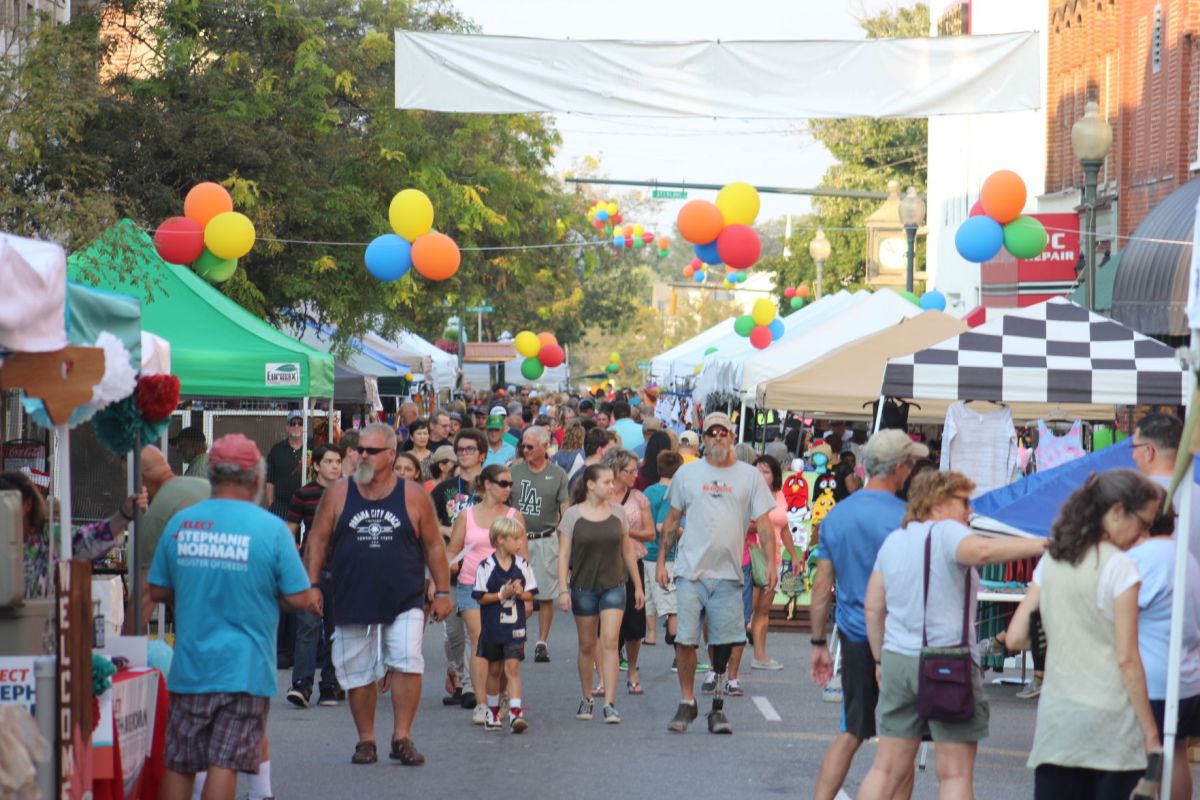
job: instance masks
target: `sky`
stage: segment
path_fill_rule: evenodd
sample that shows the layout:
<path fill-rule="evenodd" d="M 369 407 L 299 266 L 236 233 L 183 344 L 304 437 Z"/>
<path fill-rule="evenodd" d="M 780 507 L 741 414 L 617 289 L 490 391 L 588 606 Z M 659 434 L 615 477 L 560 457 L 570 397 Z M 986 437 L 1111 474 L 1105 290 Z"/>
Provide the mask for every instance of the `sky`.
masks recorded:
<path fill-rule="evenodd" d="M 778 121 L 611 119 L 565 115 L 556 120 L 564 142 L 553 167 L 560 173 L 570 171 L 587 155 L 600 158 L 599 178 L 723 184 L 741 180 L 755 185 L 815 187 L 833 160 L 825 148 L 806 134 L 804 122 Z M 898 5 L 884 0 L 611 0 L 601 3 L 578 0 L 453 0 L 454 7 L 478 25 L 484 34 L 564 38 L 664 40 L 861 39 L 865 36 L 855 18 Z M 811 203 L 806 196 L 763 195 L 759 221 L 808 212 Z M 667 226 L 683 200 L 664 203 L 660 225 Z M 716 192 L 689 190 L 688 198 L 714 199 Z"/>

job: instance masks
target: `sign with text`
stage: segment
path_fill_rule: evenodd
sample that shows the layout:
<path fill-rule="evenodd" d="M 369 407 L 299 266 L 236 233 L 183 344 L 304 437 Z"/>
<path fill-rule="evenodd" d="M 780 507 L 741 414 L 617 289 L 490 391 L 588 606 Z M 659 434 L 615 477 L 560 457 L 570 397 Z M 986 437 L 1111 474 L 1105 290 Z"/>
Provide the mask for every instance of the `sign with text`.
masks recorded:
<path fill-rule="evenodd" d="M 291 362 L 289 363 L 267 363 L 265 380 L 266 386 L 300 386 L 301 369 L 299 363 Z"/>
<path fill-rule="evenodd" d="M 1075 269 L 1080 255 L 1080 226 L 1078 214 L 1070 213 L 1028 215 L 1041 222 L 1047 231 L 1048 243 L 1042 254 L 1033 259 L 1016 259 L 1003 250 L 997 257 L 981 265 L 982 306 L 992 308 L 1021 308 L 1041 303 L 1053 297 L 1069 294 L 1076 285 Z"/>
<path fill-rule="evenodd" d="M 12 656 L 10 657 L 0 657 L 0 705 L 21 705 L 33 716 L 35 709 L 36 683 L 34 673 L 34 656 Z"/>
<path fill-rule="evenodd" d="M 682 189 L 675 190 L 669 189 L 654 189 L 651 196 L 656 199 L 686 199 L 688 195 L 687 191 Z"/>

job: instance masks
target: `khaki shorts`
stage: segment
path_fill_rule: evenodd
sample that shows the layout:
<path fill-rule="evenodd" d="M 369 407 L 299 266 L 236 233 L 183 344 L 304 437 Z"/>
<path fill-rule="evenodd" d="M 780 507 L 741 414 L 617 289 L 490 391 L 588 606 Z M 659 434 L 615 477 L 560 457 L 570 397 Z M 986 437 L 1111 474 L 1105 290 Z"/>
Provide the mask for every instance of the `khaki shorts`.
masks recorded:
<path fill-rule="evenodd" d="M 975 717 L 965 722 L 943 722 L 923 719 L 917 715 L 916 709 L 919 657 L 903 655 L 884 650 L 882 661 L 882 679 L 877 710 L 879 718 L 878 732 L 881 737 L 915 740 L 928 735 L 936 742 L 949 742 L 964 743 L 977 742 L 987 737 L 990 712 L 987 698 L 982 689 L 980 673 L 977 668 L 971 672 L 976 705 Z"/>
<path fill-rule="evenodd" d="M 530 563 L 538 589 L 534 599 L 538 602 L 555 602 L 559 594 L 558 574 L 559 536 L 557 531 L 549 536 L 528 541 Z"/>
<path fill-rule="evenodd" d="M 674 581 L 674 561 L 666 562 L 668 571 L 672 579 L 667 589 L 663 589 L 656 580 L 656 561 L 646 560 L 644 570 L 645 593 L 647 598 L 646 607 L 653 608 L 656 617 L 662 617 L 677 614 L 677 599 Z"/>

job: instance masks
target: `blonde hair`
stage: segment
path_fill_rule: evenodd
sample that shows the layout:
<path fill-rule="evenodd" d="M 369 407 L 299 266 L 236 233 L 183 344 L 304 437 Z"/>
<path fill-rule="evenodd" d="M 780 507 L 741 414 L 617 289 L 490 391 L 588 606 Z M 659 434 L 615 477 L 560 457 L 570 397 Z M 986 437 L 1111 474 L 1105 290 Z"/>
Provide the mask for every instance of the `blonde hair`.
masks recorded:
<path fill-rule="evenodd" d="M 489 529 L 489 540 L 493 548 L 497 547 L 500 540 L 506 538 L 518 538 L 526 536 L 526 529 L 522 522 L 514 518 L 508 517 L 500 517 L 493 521 Z"/>
<path fill-rule="evenodd" d="M 913 479 L 908 491 L 908 506 L 901 526 L 906 526 L 913 521 L 925 521 L 929 519 L 935 506 L 961 492 L 972 493 L 976 485 L 964 474 L 950 471 L 926 470 Z"/>

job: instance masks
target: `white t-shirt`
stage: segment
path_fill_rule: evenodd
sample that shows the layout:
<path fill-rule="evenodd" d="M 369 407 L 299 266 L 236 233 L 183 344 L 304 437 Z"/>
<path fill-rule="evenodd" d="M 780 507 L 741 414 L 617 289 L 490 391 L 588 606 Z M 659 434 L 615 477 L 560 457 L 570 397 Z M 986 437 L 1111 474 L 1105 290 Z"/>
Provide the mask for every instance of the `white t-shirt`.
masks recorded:
<path fill-rule="evenodd" d="M 1117 553 L 1112 556 L 1104 566 L 1098 579 L 1096 600 L 1097 608 L 1110 623 L 1115 617 L 1115 599 L 1131 587 L 1139 583 L 1141 579 L 1136 563 L 1124 553 Z M 1040 560 L 1032 575 L 1032 582 L 1039 587 L 1042 585 L 1043 563 Z"/>
<path fill-rule="evenodd" d="M 1140 574 L 1138 632 L 1139 648 L 1146 676 L 1149 699 L 1161 700 L 1166 698 L 1168 653 L 1174 590 L 1174 576 L 1176 541 L 1170 537 L 1154 537 L 1128 551 L 1128 557 L 1136 563 Z M 1200 696 L 1200 567 L 1195 558 L 1189 554 L 1186 585 L 1188 590 L 1184 606 L 1183 649 L 1180 668 L 1181 698 Z"/>

